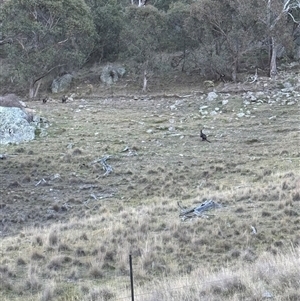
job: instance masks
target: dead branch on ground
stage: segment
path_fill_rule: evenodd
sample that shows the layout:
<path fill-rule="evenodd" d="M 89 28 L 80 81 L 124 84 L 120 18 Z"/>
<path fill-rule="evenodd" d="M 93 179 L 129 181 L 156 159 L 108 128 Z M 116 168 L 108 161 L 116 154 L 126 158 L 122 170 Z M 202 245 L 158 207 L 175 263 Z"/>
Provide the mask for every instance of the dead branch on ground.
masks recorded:
<path fill-rule="evenodd" d="M 205 212 L 212 209 L 219 208 L 222 206 L 212 200 L 207 200 L 195 207 L 188 209 L 184 208 L 178 201 L 178 206 L 180 207 L 181 211 L 179 215 L 183 221 L 184 221 L 191 218 L 204 216 L 204 212 Z"/>

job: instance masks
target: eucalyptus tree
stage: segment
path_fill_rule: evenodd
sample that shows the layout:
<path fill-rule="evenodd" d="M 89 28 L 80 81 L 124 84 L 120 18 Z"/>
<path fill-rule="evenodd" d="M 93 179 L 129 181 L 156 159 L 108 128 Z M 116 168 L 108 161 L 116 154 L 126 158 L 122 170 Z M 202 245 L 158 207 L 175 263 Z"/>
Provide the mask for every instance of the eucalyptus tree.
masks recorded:
<path fill-rule="evenodd" d="M 165 28 L 165 15 L 152 5 L 148 5 L 144 7 L 132 6 L 127 7 L 125 11 L 124 27 L 123 28 L 120 35 L 120 58 L 129 61 L 134 71 L 138 74 L 143 72 L 144 76 L 144 86 L 145 88 L 146 77 L 149 71 L 153 70 L 159 67 L 155 57 L 161 50 L 164 43 L 163 39 L 163 35 Z"/>
<path fill-rule="evenodd" d="M 247 60 L 251 54 L 255 53 L 268 51 L 269 57 L 269 72 L 271 77 L 275 76 L 277 72 L 276 62 L 279 46 L 282 45 L 287 49 L 293 42 L 293 25 L 300 21 L 295 17 L 299 15 L 300 5 L 300 0 L 267 0 L 263 1 L 253 0 L 202 0 L 194 3 L 191 7 L 191 18 L 186 24 L 189 28 L 190 35 L 198 40 L 202 46 L 202 49 L 207 50 L 206 57 L 206 61 L 210 63 L 212 69 L 218 70 L 223 69 L 223 73 L 230 73 L 233 80 L 236 80 L 237 70 L 238 72 L 241 60 Z"/>
<path fill-rule="evenodd" d="M 266 30 L 267 37 L 269 41 L 269 50 L 270 72 L 270 77 L 273 78 L 277 75 L 277 53 L 280 45 L 284 45 L 287 48 L 289 44 L 292 44 L 293 36 L 292 27 L 293 29 L 293 24 L 300 24 L 300 18 L 299 20 L 300 10 L 300 0 L 268 0 L 264 3 L 260 3 L 261 8 L 258 13 L 259 19 L 265 26 Z"/>
<path fill-rule="evenodd" d="M 95 26 L 96 32 L 96 45 L 92 57 L 93 60 L 100 62 L 103 60 L 108 60 L 112 61 L 117 59 L 119 53 L 120 37 L 120 33 L 124 25 L 124 11 L 125 7 L 122 6 L 122 2 L 115 0 L 86 0 L 86 2 L 89 6 L 91 10 L 91 16 L 93 20 Z M 127 5 L 130 5 L 129 0 Z"/>
<path fill-rule="evenodd" d="M 187 29 L 185 25 L 186 20 L 190 17 L 190 5 L 179 2 L 174 2 L 176 3 L 171 4 L 169 9 L 166 14 L 166 21 L 167 25 L 166 30 L 164 34 L 164 42 L 166 51 L 171 52 L 182 51 L 179 55 L 173 57 L 171 64 L 173 68 L 181 65 L 181 71 L 186 71 L 186 66 L 189 61 L 189 54 L 192 49 L 198 47 L 198 42 L 191 38 Z"/>
<path fill-rule="evenodd" d="M 53 71 L 62 67 L 69 72 L 83 65 L 86 61 L 94 46 L 95 30 L 90 10 L 84 0 L 16 0 L 5 2 L 2 8 L 3 35 L 12 42 L 5 44 L 5 48 L 7 55 L 7 59 L 10 64 L 16 83 L 29 89 L 29 97 L 31 98 L 36 96 L 43 78 Z"/>
<path fill-rule="evenodd" d="M 235 81 L 237 76 L 237 72 L 239 69 L 241 59 L 256 48 L 260 33 L 257 27 L 257 22 L 254 17 L 256 10 L 255 5 L 250 9 L 249 2 L 256 0 L 245 1 L 237 0 L 203 0 L 194 3 L 191 7 L 191 18 L 187 20 L 186 25 L 191 37 L 198 40 L 200 45 L 200 49 L 203 53 L 203 68 L 207 69 L 211 77 L 213 74 L 226 75 Z"/>

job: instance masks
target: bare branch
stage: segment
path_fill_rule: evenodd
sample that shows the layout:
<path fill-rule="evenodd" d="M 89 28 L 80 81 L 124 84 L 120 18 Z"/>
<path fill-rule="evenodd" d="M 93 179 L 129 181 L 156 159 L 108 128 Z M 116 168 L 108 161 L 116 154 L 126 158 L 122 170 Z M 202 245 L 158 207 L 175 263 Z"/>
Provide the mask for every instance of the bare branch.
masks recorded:
<path fill-rule="evenodd" d="M 0 45 L 8 44 L 12 44 L 13 43 L 13 39 L 11 38 L 6 38 L 2 40 L 0 40 Z"/>
<path fill-rule="evenodd" d="M 300 21 L 296 21 L 294 17 L 290 11 L 292 9 L 300 8 L 300 0 L 296 0 L 295 2 L 291 3 L 291 0 L 286 0 L 283 6 L 283 8 L 282 10 L 272 23 L 270 27 L 270 30 L 273 30 L 276 25 L 280 20 L 283 16 L 284 15 L 289 15 L 295 23 L 299 23 Z"/>
<path fill-rule="evenodd" d="M 68 41 L 68 38 L 64 40 L 57 43 L 58 44 L 62 44 Z"/>
<path fill-rule="evenodd" d="M 46 76 L 52 71 L 57 68 L 64 66 L 66 64 L 60 64 L 58 65 L 57 65 L 48 70 L 42 75 L 36 79 L 33 83 L 34 86 L 36 82 L 37 82 Z"/>
<path fill-rule="evenodd" d="M 288 13 L 288 14 L 292 19 L 294 23 L 300 24 L 300 19 L 299 21 L 295 20 L 294 16 L 289 12 Z"/>
<path fill-rule="evenodd" d="M 16 39 L 16 40 L 21 46 L 24 51 L 25 49 L 25 47 L 23 43 L 17 38 Z"/>

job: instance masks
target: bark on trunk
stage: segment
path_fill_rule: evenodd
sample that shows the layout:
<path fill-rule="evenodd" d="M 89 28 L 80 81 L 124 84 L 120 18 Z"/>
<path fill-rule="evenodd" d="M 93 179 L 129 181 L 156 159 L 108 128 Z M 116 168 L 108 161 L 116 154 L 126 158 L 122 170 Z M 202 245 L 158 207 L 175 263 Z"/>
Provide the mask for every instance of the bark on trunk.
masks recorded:
<path fill-rule="evenodd" d="M 37 95 L 41 84 L 41 80 L 35 81 L 32 80 L 30 83 L 29 90 L 29 99 L 32 99 L 36 97 Z"/>
<path fill-rule="evenodd" d="M 277 56 L 277 45 L 276 40 L 273 36 L 271 39 L 271 45 L 272 47 L 271 52 L 270 69 L 270 76 L 271 78 L 275 78 L 277 74 L 277 66 L 276 62 Z"/>
<path fill-rule="evenodd" d="M 145 92 L 147 91 L 147 80 L 148 82 L 147 77 L 147 70 L 145 70 L 144 73 L 143 87 L 142 91 Z"/>
<path fill-rule="evenodd" d="M 238 62 L 237 55 L 232 65 L 232 74 L 231 74 L 233 82 L 236 82 L 237 80 L 237 76 Z"/>

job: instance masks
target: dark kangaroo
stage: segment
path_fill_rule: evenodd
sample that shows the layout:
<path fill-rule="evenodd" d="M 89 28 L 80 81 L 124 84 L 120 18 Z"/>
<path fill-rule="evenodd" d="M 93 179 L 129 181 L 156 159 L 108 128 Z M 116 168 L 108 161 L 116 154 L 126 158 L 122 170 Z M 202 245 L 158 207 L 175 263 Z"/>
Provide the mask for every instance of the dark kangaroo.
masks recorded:
<path fill-rule="evenodd" d="M 202 131 L 201 129 L 200 132 L 200 136 L 202 139 L 202 141 L 206 141 L 210 143 L 211 143 L 207 138 L 207 137 Z"/>

